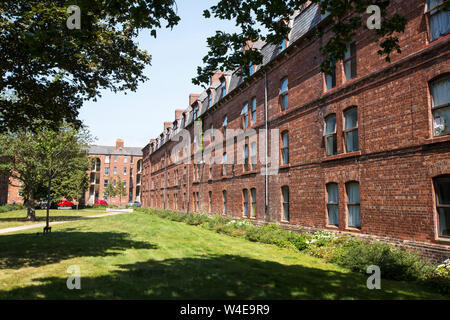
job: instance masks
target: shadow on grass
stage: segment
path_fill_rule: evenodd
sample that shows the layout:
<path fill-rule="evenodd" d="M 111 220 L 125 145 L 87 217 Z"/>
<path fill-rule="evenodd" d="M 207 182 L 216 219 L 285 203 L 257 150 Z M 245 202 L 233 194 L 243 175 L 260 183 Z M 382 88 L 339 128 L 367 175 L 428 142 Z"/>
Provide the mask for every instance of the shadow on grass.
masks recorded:
<path fill-rule="evenodd" d="M 46 217 L 44 216 L 37 216 L 35 221 L 31 221 L 26 219 L 26 217 L 18 217 L 0 218 L 0 223 L 5 222 L 18 222 L 35 223 L 46 222 Z M 78 216 L 74 215 L 72 216 L 50 216 L 49 219 L 50 222 L 54 222 L 84 218 L 87 216 Z"/>
<path fill-rule="evenodd" d="M 270 261 L 263 261 L 235 255 L 211 255 L 191 258 L 176 258 L 159 261 L 153 260 L 124 265 L 117 265 L 120 269 L 103 276 L 89 277 L 81 277 L 81 290 L 68 290 L 66 286 L 67 276 L 35 279 L 34 284 L 23 288 L 16 288 L 10 291 L 0 291 L 0 299 L 34 299 L 38 298 L 57 299 L 230 299 L 403 299 L 414 298 L 405 288 L 408 284 L 402 284 L 402 290 L 398 289 L 368 290 L 366 286 L 366 277 L 357 274 L 323 270 L 299 265 L 286 265 Z M 422 292 L 415 298 L 433 298 L 431 294 Z"/>
<path fill-rule="evenodd" d="M 147 242 L 130 240 L 128 233 L 110 232 L 80 232 L 73 229 L 66 229 L 63 231 L 58 231 L 46 236 L 38 235 L 34 233 L 20 234 L 0 235 L 0 269 L 17 269 L 28 266 L 37 267 L 58 262 L 63 260 L 77 257 L 100 256 L 105 256 L 116 255 L 129 248 L 144 249 L 157 249 L 156 245 Z"/>

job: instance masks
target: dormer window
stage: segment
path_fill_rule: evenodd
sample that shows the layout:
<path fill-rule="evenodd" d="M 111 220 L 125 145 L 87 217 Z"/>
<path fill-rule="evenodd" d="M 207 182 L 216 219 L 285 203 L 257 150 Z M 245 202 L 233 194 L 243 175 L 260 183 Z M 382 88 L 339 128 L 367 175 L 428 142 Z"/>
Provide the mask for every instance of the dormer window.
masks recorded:
<path fill-rule="evenodd" d="M 185 128 L 186 122 L 186 116 L 183 112 L 182 118 L 182 122 L 181 127 L 184 128 Z"/>
<path fill-rule="evenodd" d="M 174 134 L 176 134 L 178 130 L 178 121 L 175 121 L 173 124 L 173 130 Z"/>
<path fill-rule="evenodd" d="M 197 121 L 198 115 L 199 110 L 198 103 L 195 103 L 194 107 L 193 108 L 193 118 L 194 122 L 196 119 Z"/>
<path fill-rule="evenodd" d="M 254 73 L 255 71 L 255 65 L 252 63 L 250 63 L 249 68 L 249 73 L 251 77 Z"/>
<path fill-rule="evenodd" d="M 278 46 L 278 54 L 279 54 L 285 50 L 287 46 L 287 41 L 285 38 Z"/>
<path fill-rule="evenodd" d="M 210 91 L 208 91 L 208 110 L 212 105 L 212 92 Z"/>
<path fill-rule="evenodd" d="M 223 98 L 226 94 L 226 82 L 224 78 L 221 82 L 220 87 L 220 92 L 221 96 L 219 97 Z"/>

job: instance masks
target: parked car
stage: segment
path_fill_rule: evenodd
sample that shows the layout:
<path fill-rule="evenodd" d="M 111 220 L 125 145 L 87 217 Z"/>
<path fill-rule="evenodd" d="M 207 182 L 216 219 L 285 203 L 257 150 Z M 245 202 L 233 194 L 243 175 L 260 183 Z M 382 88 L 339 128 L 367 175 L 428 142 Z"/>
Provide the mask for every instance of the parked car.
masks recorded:
<path fill-rule="evenodd" d="M 96 201 L 95 201 L 94 205 L 99 206 L 108 206 L 108 202 L 105 200 L 98 200 Z"/>
<path fill-rule="evenodd" d="M 47 209 L 47 200 L 42 200 L 38 202 L 37 207 L 38 209 L 42 209 L 43 210 Z M 52 201 L 51 201 L 50 205 L 50 209 L 56 209 L 58 208 L 58 204 L 56 202 Z"/>
<path fill-rule="evenodd" d="M 132 201 L 127 204 L 129 206 L 137 207 L 141 207 L 141 203 L 137 201 Z"/>
<path fill-rule="evenodd" d="M 73 202 L 64 200 L 65 201 L 62 201 L 59 203 L 58 204 L 59 207 L 73 207 L 74 205 L 74 203 Z"/>

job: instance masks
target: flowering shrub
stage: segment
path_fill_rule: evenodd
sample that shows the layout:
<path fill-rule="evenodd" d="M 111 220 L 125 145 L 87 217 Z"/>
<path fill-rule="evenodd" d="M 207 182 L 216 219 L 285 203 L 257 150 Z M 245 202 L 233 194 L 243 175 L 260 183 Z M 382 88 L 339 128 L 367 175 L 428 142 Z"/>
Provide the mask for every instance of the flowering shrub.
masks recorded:
<path fill-rule="evenodd" d="M 429 278 L 427 279 L 429 283 L 438 289 L 441 293 L 448 294 L 450 293 L 450 259 L 446 259 L 443 263 L 439 265 L 433 270 L 429 276 Z"/>

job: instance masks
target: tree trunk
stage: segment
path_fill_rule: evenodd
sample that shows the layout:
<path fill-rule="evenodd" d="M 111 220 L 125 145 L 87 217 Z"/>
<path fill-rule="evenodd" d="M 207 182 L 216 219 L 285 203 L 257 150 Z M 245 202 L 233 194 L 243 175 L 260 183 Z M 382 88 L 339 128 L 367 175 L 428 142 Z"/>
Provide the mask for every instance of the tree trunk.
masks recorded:
<path fill-rule="evenodd" d="M 36 218 L 34 205 L 34 201 L 33 197 L 29 197 L 25 202 L 27 209 L 27 218 L 25 218 L 29 221 L 36 221 Z"/>

